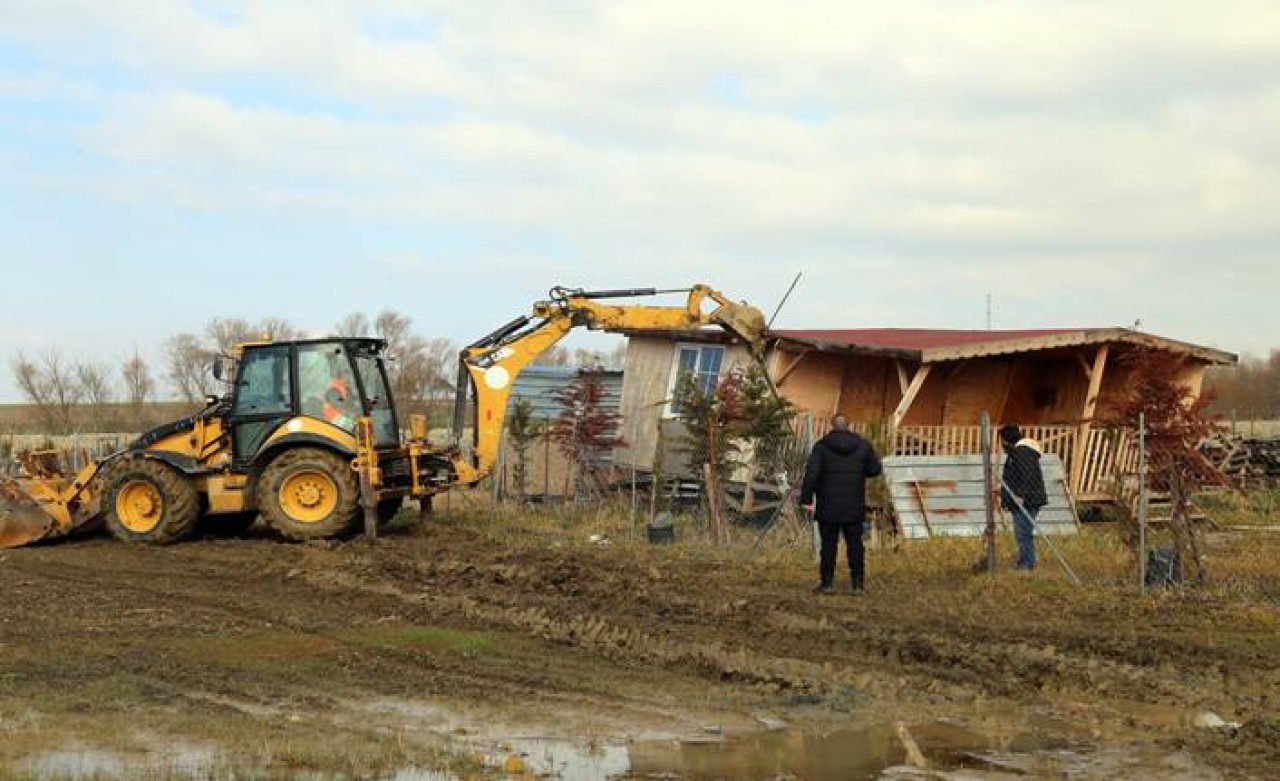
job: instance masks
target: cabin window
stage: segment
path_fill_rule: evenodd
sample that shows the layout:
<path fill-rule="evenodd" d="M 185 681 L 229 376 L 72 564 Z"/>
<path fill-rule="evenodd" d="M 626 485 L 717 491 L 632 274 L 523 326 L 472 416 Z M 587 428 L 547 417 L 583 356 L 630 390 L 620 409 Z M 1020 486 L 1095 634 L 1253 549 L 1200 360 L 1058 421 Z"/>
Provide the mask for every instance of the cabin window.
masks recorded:
<path fill-rule="evenodd" d="M 671 399 L 679 382 L 686 376 L 692 376 L 699 387 L 705 393 L 713 392 L 717 385 L 723 364 L 725 349 L 722 345 L 677 344 L 675 352 L 675 359 L 669 384 L 667 398 Z M 681 411 L 670 401 L 665 409 L 668 416 L 678 415 Z"/>
<path fill-rule="evenodd" d="M 237 415 L 273 415 L 290 413 L 292 407 L 289 362 L 289 348 L 285 346 L 259 347 L 247 351 L 240 363 L 236 385 L 233 412 Z"/>

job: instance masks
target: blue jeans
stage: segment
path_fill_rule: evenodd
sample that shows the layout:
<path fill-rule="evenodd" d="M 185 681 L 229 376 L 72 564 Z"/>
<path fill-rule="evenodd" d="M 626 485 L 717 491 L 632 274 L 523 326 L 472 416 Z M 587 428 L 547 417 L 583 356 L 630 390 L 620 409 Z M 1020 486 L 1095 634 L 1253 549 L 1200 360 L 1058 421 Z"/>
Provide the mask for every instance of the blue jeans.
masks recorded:
<path fill-rule="evenodd" d="M 1034 569 L 1036 565 L 1036 553 L 1034 539 L 1034 521 L 1040 509 L 1015 505 L 1012 512 L 1015 537 L 1018 547 L 1018 554 L 1016 565 L 1018 569 Z"/>

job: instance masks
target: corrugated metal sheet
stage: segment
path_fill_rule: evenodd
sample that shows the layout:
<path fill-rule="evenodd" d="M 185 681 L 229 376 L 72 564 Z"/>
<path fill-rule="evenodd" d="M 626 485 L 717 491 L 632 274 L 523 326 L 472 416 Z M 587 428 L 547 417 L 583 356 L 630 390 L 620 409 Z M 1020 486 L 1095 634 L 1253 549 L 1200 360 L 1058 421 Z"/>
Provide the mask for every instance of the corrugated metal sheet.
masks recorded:
<path fill-rule="evenodd" d="M 919 350 L 1016 340 L 1080 332 L 1084 329 L 973 330 L 893 328 L 870 328 L 864 329 L 792 330 L 775 330 L 768 332 L 772 336 L 800 340 L 809 340 L 850 347 L 873 347 L 909 350 Z"/>
<path fill-rule="evenodd" d="M 1042 351 L 1061 348 L 1114 343 L 1133 344 L 1185 354 L 1210 363 L 1233 364 L 1239 360 L 1235 354 L 1128 329 L 1127 328 L 1070 328 L 997 330 L 898 329 L 894 328 L 872 329 L 778 330 L 768 332 L 769 336 L 785 341 L 822 350 L 837 350 L 855 354 L 886 355 L 930 362 L 949 361 L 975 357 Z"/>
<path fill-rule="evenodd" d="M 980 536 L 986 525 L 982 460 L 980 455 L 954 455 L 950 456 L 893 456 L 884 459 L 884 471 L 889 487 L 893 506 L 903 537 L 915 539 L 936 536 Z M 1037 528 L 1040 533 L 1059 535 L 1077 533 L 1078 527 L 1069 496 L 1062 462 L 1056 455 L 1046 454 L 1041 460 L 1049 502 L 1039 513 Z M 1009 514 L 997 510 L 997 525 L 1011 525 Z M 1004 459 L 1001 455 L 995 465 L 995 478 L 998 482 Z"/>
<path fill-rule="evenodd" d="M 518 399 L 528 400 L 533 408 L 533 416 L 538 419 L 554 419 L 560 414 L 561 408 L 556 397 L 582 371 L 576 367 L 532 365 L 526 368 L 518 376 L 512 390 L 511 405 Z M 601 373 L 606 395 L 601 406 L 616 413 L 620 410 L 623 372 L 611 370 Z"/>

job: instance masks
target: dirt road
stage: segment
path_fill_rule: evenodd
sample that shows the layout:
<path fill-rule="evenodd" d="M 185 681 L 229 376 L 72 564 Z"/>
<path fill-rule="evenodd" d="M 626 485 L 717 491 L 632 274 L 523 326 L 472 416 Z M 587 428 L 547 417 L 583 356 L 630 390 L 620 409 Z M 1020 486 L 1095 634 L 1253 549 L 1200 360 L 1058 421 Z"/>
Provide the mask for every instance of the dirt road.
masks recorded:
<path fill-rule="evenodd" d="M 963 559 L 941 564 L 928 578 L 900 569 L 893 558 L 873 559 L 870 594 L 818 598 L 807 592 L 811 572 L 803 555 L 746 555 L 703 548 L 567 544 L 445 523 L 399 530 L 374 543 L 285 544 L 263 534 L 235 540 L 202 540 L 156 549 L 95 539 L 0 552 L 0 732 L 0 766 L 36 775 L 77 774 L 47 760 L 62 750 L 142 752 L 177 743 L 223 767 L 251 765 L 282 776 L 302 768 L 376 778 L 414 767 L 465 775 L 494 767 L 493 752 L 509 752 L 506 771 L 523 767 L 503 735 L 559 735 L 599 744 L 739 734 L 784 724 L 809 730 L 876 729 L 901 721 L 923 731 L 945 721 L 986 737 L 988 751 L 1034 737 L 1039 748 L 1066 748 L 1086 758 L 1084 776 L 1106 777 L 1108 756 L 1144 757 L 1133 778 L 1175 757 L 1189 777 L 1267 777 L 1280 759 L 1280 682 L 1276 598 L 1228 602 L 1217 592 L 1139 599 L 1108 589 L 1075 589 L 1050 573 L 972 578 Z M 634 750 L 622 771 L 643 776 L 642 752 Z M 658 761 L 653 772 L 700 773 Z M 817 771 L 786 765 L 798 777 L 824 777 Z M 880 766 L 903 760 L 898 748 Z M 1214 728 L 1211 717 L 1240 724 Z"/>

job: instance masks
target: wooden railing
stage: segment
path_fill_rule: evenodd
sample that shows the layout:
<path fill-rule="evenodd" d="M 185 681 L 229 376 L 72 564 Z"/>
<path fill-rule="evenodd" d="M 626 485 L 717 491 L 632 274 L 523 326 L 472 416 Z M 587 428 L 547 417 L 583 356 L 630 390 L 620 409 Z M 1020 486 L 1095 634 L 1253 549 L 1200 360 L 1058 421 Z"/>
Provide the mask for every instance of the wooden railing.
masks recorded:
<path fill-rule="evenodd" d="M 1089 500 L 1120 499 L 1125 495 L 1126 483 L 1135 474 L 1138 459 L 1136 444 L 1126 432 L 1110 429 L 1091 429 L 1084 432 L 1085 438 L 1083 447 L 1077 447 L 1082 431 L 1079 425 L 1022 425 L 1024 436 L 1037 440 L 1045 453 L 1055 453 L 1063 462 L 1072 492 L 1078 499 Z M 851 428 L 872 440 L 885 455 L 918 456 L 963 455 L 981 453 L 981 430 L 980 426 L 906 425 L 894 429 L 889 425 L 854 423 Z M 805 419 L 803 415 L 797 420 L 796 433 L 802 440 L 809 431 L 815 440 L 830 429 L 830 417 Z"/>

